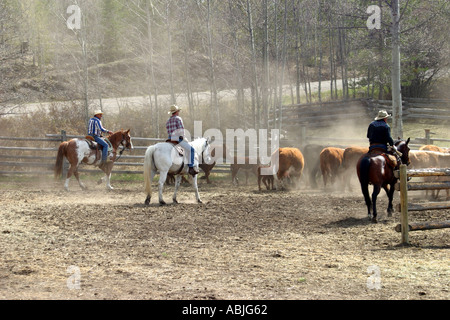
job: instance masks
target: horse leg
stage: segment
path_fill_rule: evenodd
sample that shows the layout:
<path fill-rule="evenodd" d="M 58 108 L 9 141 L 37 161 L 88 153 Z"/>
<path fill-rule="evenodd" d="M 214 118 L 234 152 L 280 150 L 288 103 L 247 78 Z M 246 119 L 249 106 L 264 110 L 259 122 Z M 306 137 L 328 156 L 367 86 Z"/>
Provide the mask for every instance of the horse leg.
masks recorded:
<path fill-rule="evenodd" d="M 147 196 L 145 202 L 146 205 L 149 205 L 151 200 L 151 188 L 148 195 L 147 193 Z M 152 170 L 151 169 L 150 176 L 150 183 L 152 182 L 154 177 L 156 173 Z"/>
<path fill-rule="evenodd" d="M 175 176 L 175 189 L 173 197 L 173 202 L 178 204 L 177 197 L 177 192 L 179 187 L 181 183 L 182 177 L 182 175 L 179 175 Z"/>
<path fill-rule="evenodd" d="M 371 215 L 372 201 L 369 194 L 369 184 L 362 181 L 361 182 L 361 190 L 363 194 L 365 202 L 368 212 L 368 216 L 369 220 L 371 219 Z"/>
<path fill-rule="evenodd" d="M 115 189 L 111 186 L 110 180 L 111 176 L 112 168 L 113 163 L 108 163 L 106 166 L 101 168 L 101 169 L 105 174 L 105 176 L 100 180 L 105 180 L 106 182 L 106 188 L 110 190 L 111 190 Z"/>
<path fill-rule="evenodd" d="M 387 211 L 388 217 L 392 217 L 393 207 L 393 198 L 394 194 L 395 186 L 394 184 L 390 184 L 388 190 L 387 185 L 382 187 L 385 190 L 388 197 L 388 206 Z"/>
<path fill-rule="evenodd" d="M 373 187 L 372 200 L 373 214 L 372 219 L 371 221 L 375 223 L 377 222 L 377 214 L 376 203 L 377 197 L 380 192 L 381 188 L 379 185 L 374 185 Z"/>
<path fill-rule="evenodd" d="M 87 190 L 87 188 L 81 181 L 79 177 L 79 175 L 78 168 L 76 168 L 73 173 L 77 180 L 82 190 Z"/>
<path fill-rule="evenodd" d="M 76 166 L 76 165 L 71 164 L 69 170 L 68 170 L 65 182 L 64 187 L 66 191 L 69 191 L 69 182 L 71 177 L 75 170 Z"/>
<path fill-rule="evenodd" d="M 166 203 L 163 199 L 163 192 L 164 184 L 167 178 L 167 171 L 162 171 L 160 172 L 159 183 L 159 201 L 160 205 L 165 205 Z"/>
<path fill-rule="evenodd" d="M 197 179 L 197 176 L 196 174 L 193 178 L 193 184 L 195 192 L 196 198 L 198 203 L 202 203 L 202 199 L 201 201 L 198 189 Z"/>

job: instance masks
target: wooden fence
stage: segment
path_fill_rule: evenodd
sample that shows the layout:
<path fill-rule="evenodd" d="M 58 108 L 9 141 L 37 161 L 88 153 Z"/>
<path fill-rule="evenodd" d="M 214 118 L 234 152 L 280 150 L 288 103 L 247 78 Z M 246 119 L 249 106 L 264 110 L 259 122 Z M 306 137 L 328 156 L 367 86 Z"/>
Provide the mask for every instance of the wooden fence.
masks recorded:
<path fill-rule="evenodd" d="M 64 130 L 59 134 L 46 134 L 44 138 L 0 137 L 0 141 L 13 141 L 8 145 L 0 145 L 0 169 L 0 174 L 10 175 L 15 174 L 48 175 L 53 174 L 53 169 L 56 159 L 57 151 L 60 143 L 75 138 L 82 138 L 85 136 L 73 135 L 67 135 Z M 115 168 L 112 173 L 133 174 L 143 174 L 143 164 L 145 151 L 149 145 L 166 140 L 165 139 L 132 137 L 133 147 L 133 151 L 125 151 L 118 161 L 114 164 L 120 168 Z M 92 166 L 82 165 L 79 170 L 80 172 L 91 173 L 99 173 L 100 171 Z M 229 165 L 217 165 L 213 168 L 212 172 L 216 173 L 221 172 L 230 172 Z M 62 177 L 65 177 L 68 167 L 68 163 L 65 158 Z"/>
<path fill-rule="evenodd" d="M 74 138 L 81 138 L 84 136 L 78 135 L 67 135 L 64 130 L 59 134 L 46 134 L 44 138 L 20 137 L 4 137 L 0 136 L 0 141 L 10 141 L 9 145 L 0 145 L 0 174 L 30 174 L 39 175 L 52 174 L 58 148 L 59 144 L 64 141 Z M 143 163 L 145 151 L 149 145 L 162 141 L 165 139 L 132 137 L 134 148 L 132 152 L 126 151 L 115 164 L 119 169 L 115 168 L 113 173 L 138 174 L 143 174 Z M 347 145 L 354 144 L 367 145 L 367 138 L 320 137 L 306 136 L 306 131 L 302 135 L 298 136 L 296 140 L 284 139 L 280 140 L 280 147 L 284 147 L 293 146 L 301 149 L 307 144 L 333 141 L 337 144 Z M 450 139 L 444 139 L 431 137 L 431 131 L 425 128 L 425 137 L 419 137 L 412 140 L 410 146 L 417 148 L 424 144 L 433 144 L 437 141 L 441 141 L 450 142 Z M 213 173 L 222 173 L 229 172 L 229 164 L 217 164 L 213 169 Z M 98 173 L 99 171 L 91 166 L 82 166 L 79 171 L 86 172 Z M 63 177 L 69 166 L 66 159 L 64 164 Z"/>
<path fill-rule="evenodd" d="M 281 112 L 282 128 L 288 131 L 302 127 L 321 127 L 328 126 L 332 123 L 338 121 L 341 123 L 354 123 L 355 120 L 361 120 L 372 119 L 374 114 L 383 108 L 392 114 L 392 100 L 354 99 L 346 100 L 301 104 L 285 105 L 276 111 Z M 409 98 L 405 98 L 402 102 L 402 115 L 403 120 L 415 119 L 450 120 L 450 100 Z"/>
<path fill-rule="evenodd" d="M 440 99 L 407 98 L 403 98 L 402 105 L 402 116 L 403 120 L 416 119 L 446 120 L 450 120 L 450 100 Z M 367 100 L 367 104 L 374 110 L 386 110 L 392 114 L 392 100 Z"/>
<path fill-rule="evenodd" d="M 443 209 L 450 209 L 450 202 L 425 203 L 420 205 L 408 203 L 408 190 L 439 190 L 450 189 L 450 181 L 428 182 L 408 182 L 408 178 L 417 177 L 433 177 L 446 176 L 450 177 L 450 168 L 444 169 L 425 169 L 407 170 L 405 165 L 401 165 L 400 170 L 396 172 L 396 175 L 399 179 L 399 183 L 396 184 L 396 190 L 400 192 L 400 204 L 401 218 L 400 223 L 395 228 L 396 232 L 401 232 L 402 236 L 401 238 L 403 244 L 409 244 L 409 231 L 426 230 L 446 228 L 450 228 L 450 220 L 435 222 L 409 223 L 408 211 L 436 210 Z"/>

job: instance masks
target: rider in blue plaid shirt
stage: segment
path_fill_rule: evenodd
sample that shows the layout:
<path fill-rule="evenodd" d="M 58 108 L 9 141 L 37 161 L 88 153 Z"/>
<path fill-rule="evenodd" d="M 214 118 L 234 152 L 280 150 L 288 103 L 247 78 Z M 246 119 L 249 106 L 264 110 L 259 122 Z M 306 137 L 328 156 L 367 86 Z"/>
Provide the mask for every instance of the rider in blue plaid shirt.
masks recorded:
<path fill-rule="evenodd" d="M 184 139 L 184 128 L 183 121 L 179 115 L 180 109 L 177 105 L 172 105 L 168 114 L 171 114 L 171 117 L 167 120 L 166 125 L 167 133 L 168 131 L 169 140 L 173 141 L 177 141 L 180 146 L 185 150 L 188 161 L 189 173 L 193 176 L 199 173 L 194 169 L 194 161 L 195 151 L 193 147 L 189 144 L 187 140 Z"/>

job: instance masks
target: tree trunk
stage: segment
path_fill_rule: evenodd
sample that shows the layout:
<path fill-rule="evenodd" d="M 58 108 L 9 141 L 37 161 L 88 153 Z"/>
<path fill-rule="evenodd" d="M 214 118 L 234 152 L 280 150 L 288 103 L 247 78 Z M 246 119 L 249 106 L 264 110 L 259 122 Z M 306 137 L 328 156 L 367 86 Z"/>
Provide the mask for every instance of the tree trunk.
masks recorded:
<path fill-rule="evenodd" d="M 398 0 L 393 0 L 391 8 L 392 20 L 392 72 L 391 76 L 392 80 L 392 98 L 393 116 L 392 114 L 393 122 L 393 132 L 395 138 L 404 136 L 403 135 L 402 108 L 401 85 L 400 70 L 401 72 L 400 61 L 400 45 L 399 41 L 400 23 L 399 19 L 400 17 L 400 13 Z"/>
<path fill-rule="evenodd" d="M 211 20 L 211 0 L 207 0 L 207 29 L 208 47 L 209 55 L 210 69 L 211 91 L 211 104 L 214 111 L 212 115 L 212 122 L 220 128 L 220 114 L 219 110 L 217 94 L 217 90 L 215 76 L 214 60 L 213 55 L 212 41 Z"/>
<path fill-rule="evenodd" d="M 154 92 L 154 114 L 153 118 L 155 127 L 154 128 L 154 133 L 158 139 L 160 137 L 159 111 L 158 102 L 158 95 L 155 77 L 154 71 L 153 60 L 153 45 L 152 28 L 151 23 L 152 25 L 151 15 L 148 1 L 146 1 L 145 9 L 146 13 L 146 18 L 148 37 L 148 66 L 150 74 L 151 88 Z M 152 104 L 151 97 L 151 91 L 149 97 L 150 101 L 150 105 Z"/>
<path fill-rule="evenodd" d="M 257 128 L 256 110 L 259 110 L 259 103 L 258 82 L 256 64 L 256 56 L 255 43 L 253 25 L 251 5 L 249 0 L 247 0 L 247 6 L 248 26 L 250 41 L 250 48 L 252 56 L 252 75 L 253 81 L 251 91 L 252 89 L 252 116 L 253 128 Z"/>

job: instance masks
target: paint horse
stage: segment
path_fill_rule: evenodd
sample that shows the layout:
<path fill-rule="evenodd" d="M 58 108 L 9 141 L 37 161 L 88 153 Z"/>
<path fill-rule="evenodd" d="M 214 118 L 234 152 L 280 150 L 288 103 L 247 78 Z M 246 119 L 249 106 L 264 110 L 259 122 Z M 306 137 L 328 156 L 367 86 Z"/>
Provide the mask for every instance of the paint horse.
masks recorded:
<path fill-rule="evenodd" d="M 80 181 L 78 168 L 81 163 L 97 166 L 101 163 L 101 152 L 97 147 L 97 143 L 88 140 L 88 138 L 75 138 L 71 140 L 63 142 L 59 146 L 54 170 L 55 178 L 59 177 L 62 172 L 64 156 L 68 161 L 70 165 L 68 170 L 64 186 L 67 191 L 69 191 L 69 182 L 72 175 L 75 176 L 82 190 L 84 190 L 88 188 Z M 115 132 L 106 138 L 112 147 L 112 151 L 107 156 L 113 161 L 100 168 L 105 173 L 106 187 L 111 190 L 113 189 L 110 183 L 111 172 L 117 155 L 117 151 L 119 147 L 122 147 L 120 154 L 126 149 L 133 149 L 130 133 L 130 129 Z"/>
<path fill-rule="evenodd" d="M 185 160 L 185 156 L 179 153 L 177 148 L 170 142 L 162 142 L 148 147 L 145 154 L 144 163 L 144 169 L 145 191 L 147 196 L 145 202 L 146 206 L 150 204 L 152 189 L 151 185 L 154 177 L 159 172 L 159 201 L 160 205 L 165 205 L 166 203 L 163 199 L 162 192 L 168 173 L 174 174 L 176 176 L 175 181 L 175 190 L 173 196 L 173 202 L 178 203 L 177 198 L 177 193 L 181 180 L 183 174 L 187 174 L 189 169 Z M 195 155 L 194 166 L 198 171 L 198 163 L 201 162 L 210 164 L 212 160 L 210 153 L 210 142 L 209 138 L 198 138 L 189 143 L 195 149 Z M 197 202 L 202 203 L 199 195 L 197 181 L 197 174 L 193 178 L 193 184 L 195 191 Z"/>

